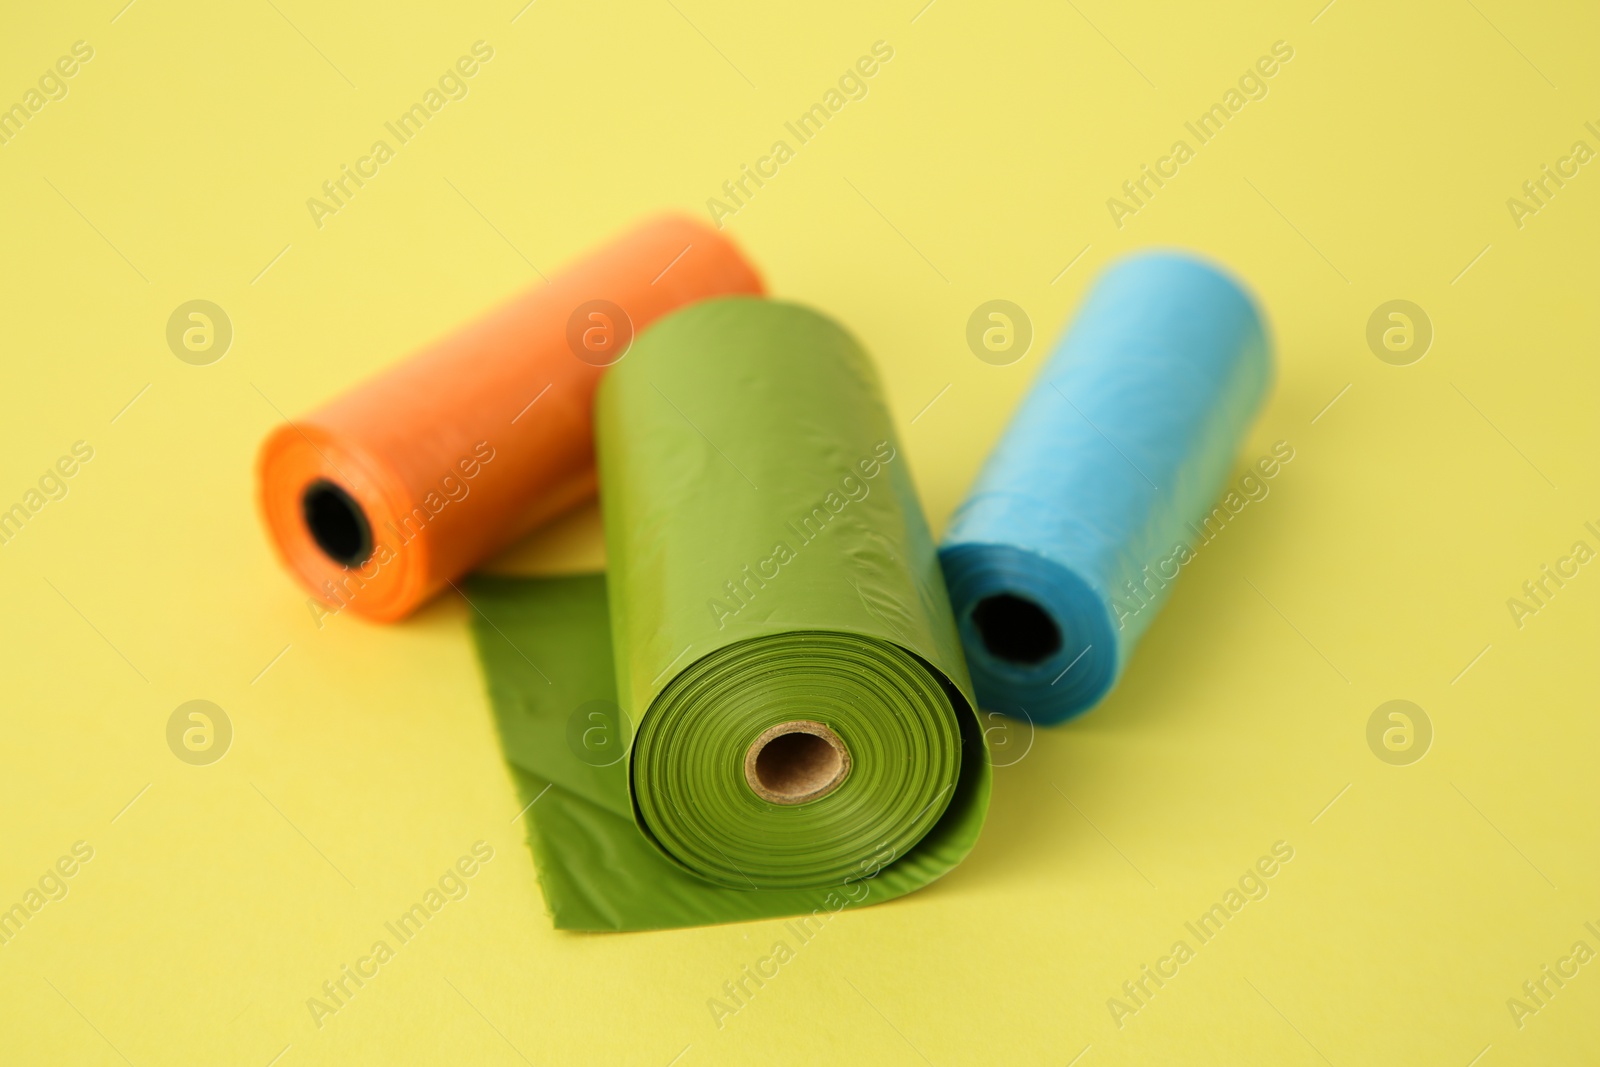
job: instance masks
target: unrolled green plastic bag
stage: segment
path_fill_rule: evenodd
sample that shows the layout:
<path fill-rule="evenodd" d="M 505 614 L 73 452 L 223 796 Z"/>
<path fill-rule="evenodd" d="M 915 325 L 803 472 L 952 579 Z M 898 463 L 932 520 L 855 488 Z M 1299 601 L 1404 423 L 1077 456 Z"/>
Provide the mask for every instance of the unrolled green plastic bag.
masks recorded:
<path fill-rule="evenodd" d="M 844 329 L 808 309 L 751 297 L 702 302 L 656 323 L 606 377 L 597 400 L 597 449 L 608 558 L 607 576 L 473 579 L 474 633 L 548 909 L 557 927 L 578 930 L 645 930 L 841 910 L 902 896 L 947 873 L 972 849 L 987 809 L 991 772 L 958 639 L 932 542 L 869 359 Z"/>

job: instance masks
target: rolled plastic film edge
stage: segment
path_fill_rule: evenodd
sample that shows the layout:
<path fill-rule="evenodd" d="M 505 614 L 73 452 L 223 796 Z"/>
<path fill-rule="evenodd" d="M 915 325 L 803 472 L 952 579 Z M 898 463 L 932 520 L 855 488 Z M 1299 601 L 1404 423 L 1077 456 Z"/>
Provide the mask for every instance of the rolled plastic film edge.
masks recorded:
<path fill-rule="evenodd" d="M 591 496 L 595 490 L 592 431 L 592 398 L 605 368 L 625 356 L 635 333 L 671 310 L 707 297 L 764 290 L 759 275 L 728 239 L 697 222 L 665 216 L 641 225 L 519 297 L 267 437 L 257 458 L 258 502 L 274 549 L 291 573 L 331 612 L 345 608 L 379 621 L 400 619 L 492 552 Z"/>
<path fill-rule="evenodd" d="M 1215 503 L 1272 378 L 1270 346 L 1256 303 L 1239 281 L 1203 260 L 1182 253 L 1160 252 L 1130 255 L 1103 272 L 1022 402 L 949 527 L 939 552 L 981 706 L 1041 723 L 1057 723 L 1091 708 L 1113 688 L 1136 644 L 1169 595 L 1175 574 L 1150 577 L 1149 569 L 1195 539 L 1191 527 Z"/>

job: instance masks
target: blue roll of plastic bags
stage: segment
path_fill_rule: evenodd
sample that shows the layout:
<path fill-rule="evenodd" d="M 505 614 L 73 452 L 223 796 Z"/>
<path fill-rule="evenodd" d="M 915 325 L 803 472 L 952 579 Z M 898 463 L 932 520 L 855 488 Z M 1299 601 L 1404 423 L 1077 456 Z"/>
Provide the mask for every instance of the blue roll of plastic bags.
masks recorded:
<path fill-rule="evenodd" d="M 1105 270 L 1030 390 L 950 525 L 939 554 L 980 703 L 987 709 L 1052 724 L 1089 710 L 1112 689 L 1198 540 L 1195 526 L 1219 498 L 1239 448 L 1271 384 L 1272 362 L 1263 322 L 1252 297 L 1232 277 L 1195 257 L 1165 252 L 1134 255 Z"/>

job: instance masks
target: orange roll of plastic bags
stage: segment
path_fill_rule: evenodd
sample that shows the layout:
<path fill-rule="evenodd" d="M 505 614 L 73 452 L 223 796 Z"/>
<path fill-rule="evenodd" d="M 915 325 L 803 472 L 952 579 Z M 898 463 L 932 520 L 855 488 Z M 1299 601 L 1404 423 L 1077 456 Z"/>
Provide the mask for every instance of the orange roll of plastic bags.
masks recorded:
<path fill-rule="evenodd" d="M 713 296 L 762 293 L 762 280 L 734 245 L 712 229 L 680 217 L 649 221 L 543 284 L 301 419 L 277 429 L 265 440 L 258 458 L 259 499 L 268 531 L 284 563 L 331 612 L 346 608 L 376 620 L 398 620 L 491 553 L 595 493 L 592 405 L 594 392 L 606 367 L 624 357 L 635 333 L 676 308 Z"/>

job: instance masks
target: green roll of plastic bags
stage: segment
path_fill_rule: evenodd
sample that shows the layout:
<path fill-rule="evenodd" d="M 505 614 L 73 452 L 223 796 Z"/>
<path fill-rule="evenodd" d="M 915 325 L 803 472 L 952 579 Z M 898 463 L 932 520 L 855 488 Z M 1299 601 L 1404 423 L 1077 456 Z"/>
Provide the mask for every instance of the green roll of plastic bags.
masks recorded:
<path fill-rule="evenodd" d="M 508 760 L 518 780 L 546 903 L 558 928 L 640 930 L 829 911 L 886 900 L 924 886 L 954 867 L 973 846 L 987 809 L 990 768 L 936 555 L 870 361 L 844 329 L 808 309 L 757 298 L 701 302 L 656 323 L 608 375 L 597 399 L 597 447 L 608 560 L 608 575 L 542 579 L 478 578 L 470 586 L 478 647 Z"/>

